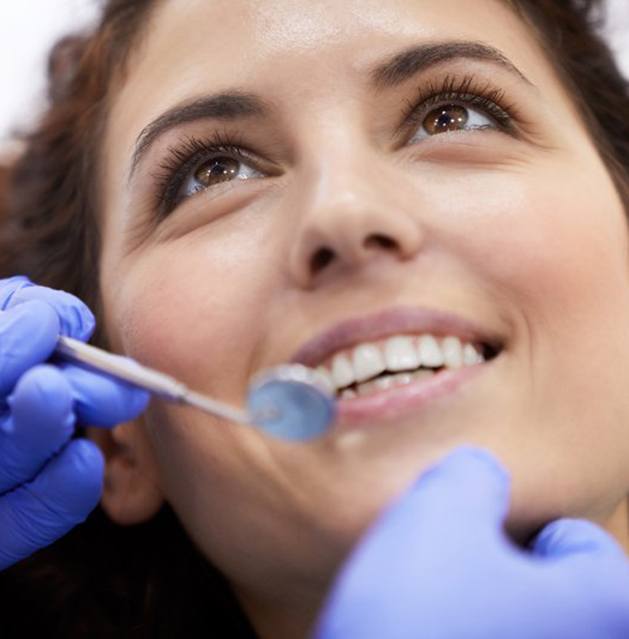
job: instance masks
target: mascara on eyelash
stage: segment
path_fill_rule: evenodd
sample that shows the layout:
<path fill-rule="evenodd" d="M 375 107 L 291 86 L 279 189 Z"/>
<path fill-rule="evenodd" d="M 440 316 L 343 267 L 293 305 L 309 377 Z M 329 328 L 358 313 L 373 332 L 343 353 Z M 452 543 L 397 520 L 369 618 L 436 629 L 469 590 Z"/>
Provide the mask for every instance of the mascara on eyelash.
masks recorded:
<path fill-rule="evenodd" d="M 244 146 L 239 136 L 232 136 L 215 131 L 209 139 L 204 139 L 193 136 L 188 136 L 177 146 L 169 147 L 167 156 L 161 162 L 159 166 L 160 172 L 153 175 L 156 185 L 157 196 L 156 207 L 163 218 L 178 205 L 177 196 L 190 171 L 197 166 L 201 159 L 209 159 L 210 155 L 223 154 L 251 162 L 252 158 L 243 150 Z"/>
<path fill-rule="evenodd" d="M 420 86 L 418 93 L 411 103 L 410 101 L 399 130 L 422 121 L 431 108 L 447 102 L 462 102 L 466 104 L 483 108 L 502 126 L 511 133 L 513 129 L 513 121 L 519 118 L 515 105 L 505 103 L 505 92 L 502 88 L 492 87 L 488 80 L 481 84 L 474 75 L 467 74 L 461 77 L 453 75 L 446 75 L 438 85 L 431 83 Z"/>

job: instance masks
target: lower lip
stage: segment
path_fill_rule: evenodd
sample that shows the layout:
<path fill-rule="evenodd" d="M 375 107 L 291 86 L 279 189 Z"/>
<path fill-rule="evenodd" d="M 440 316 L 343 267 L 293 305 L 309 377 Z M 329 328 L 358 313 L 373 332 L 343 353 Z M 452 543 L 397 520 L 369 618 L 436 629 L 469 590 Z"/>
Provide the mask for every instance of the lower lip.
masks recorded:
<path fill-rule="evenodd" d="M 341 428 L 364 426 L 368 423 L 399 418 L 410 413 L 416 413 L 424 406 L 437 399 L 451 394 L 486 370 L 490 362 L 465 367 L 458 369 L 445 369 L 437 373 L 430 379 L 420 380 L 406 385 L 375 393 L 371 395 L 349 399 L 340 399 L 337 404 L 338 409 L 336 425 Z"/>

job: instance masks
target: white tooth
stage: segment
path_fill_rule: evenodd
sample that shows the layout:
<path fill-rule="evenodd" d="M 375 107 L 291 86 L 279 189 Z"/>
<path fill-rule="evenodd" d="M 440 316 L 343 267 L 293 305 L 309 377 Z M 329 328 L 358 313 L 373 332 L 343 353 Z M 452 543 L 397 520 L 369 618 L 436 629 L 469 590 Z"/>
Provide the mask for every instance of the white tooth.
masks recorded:
<path fill-rule="evenodd" d="M 412 373 L 405 372 L 407 373 L 399 373 L 393 376 L 392 377 L 394 381 L 394 386 L 403 386 L 412 383 L 413 377 Z"/>
<path fill-rule="evenodd" d="M 421 365 L 433 368 L 437 368 L 444 365 L 444 358 L 443 353 L 436 339 L 431 335 L 422 335 L 418 340 L 418 353 Z"/>
<path fill-rule="evenodd" d="M 443 339 L 441 346 L 444 357 L 445 366 L 449 368 L 460 368 L 463 364 L 463 358 L 462 345 L 460 339 L 456 337 L 450 336 Z"/>
<path fill-rule="evenodd" d="M 463 348 L 463 362 L 465 366 L 469 366 L 474 365 L 482 361 L 482 357 L 473 345 L 469 343 L 466 343 Z"/>
<path fill-rule="evenodd" d="M 432 377 L 437 374 L 434 370 L 426 369 L 421 369 L 411 373 L 414 381 L 419 381 L 431 378 Z"/>
<path fill-rule="evenodd" d="M 419 357 L 412 338 L 404 336 L 397 336 L 386 340 L 384 347 L 384 351 L 386 366 L 389 371 L 399 371 L 413 369 L 417 368 L 420 364 Z"/>
<path fill-rule="evenodd" d="M 350 385 L 355 381 L 353 368 L 348 357 L 342 354 L 337 354 L 332 361 L 332 379 L 337 389 Z"/>
<path fill-rule="evenodd" d="M 357 397 L 357 395 L 355 391 L 351 389 L 346 389 L 342 391 L 340 395 L 341 399 L 352 399 L 356 397 Z"/>
<path fill-rule="evenodd" d="M 384 359 L 379 348 L 372 344 L 363 344 L 354 349 L 353 355 L 353 365 L 355 378 L 357 382 L 361 382 L 381 373 L 386 369 Z"/>
<path fill-rule="evenodd" d="M 416 371 L 399 373 L 392 375 L 387 375 L 380 377 L 368 382 L 364 382 L 358 385 L 356 389 L 357 395 L 361 397 L 379 392 L 388 390 L 392 388 L 404 386 L 420 380 L 427 379 L 436 375 L 435 371 L 423 369 Z M 340 397 L 345 397 L 342 393 Z"/>
<path fill-rule="evenodd" d="M 356 389 L 358 396 L 364 396 L 373 394 L 376 389 L 374 382 L 367 382 L 357 385 Z"/>
<path fill-rule="evenodd" d="M 321 376 L 322 381 L 324 382 L 330 393 L 334 393 L 336 391 L 336 387 L 331 375 L 327 368 L 323 366 L 321 366 L 316 369 Z"/>
<path fill-rule="evenodd" d="M 376 389 L 381 390 L 388 390 L 393 386 L 394 382 L 392 376 L 387 375 L 382 377 L 377 378 L 374 382 Z"/>

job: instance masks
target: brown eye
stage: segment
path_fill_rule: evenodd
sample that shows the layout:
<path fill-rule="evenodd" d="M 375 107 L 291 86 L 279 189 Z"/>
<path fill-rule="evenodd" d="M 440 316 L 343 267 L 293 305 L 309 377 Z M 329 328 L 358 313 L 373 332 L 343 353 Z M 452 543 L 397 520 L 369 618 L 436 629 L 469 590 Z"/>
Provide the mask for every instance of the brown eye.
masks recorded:
<path fill-rule="evenodd" d="M 462 129 L 468 121 L 469 117 L 468 110 L 462 106 L 451 104 L 438 107 L 428 114 L 422 123 L 428 133 L 432 135 L 440 133 Z"/>
<path fill-rule="evenodd" d="M 194 178 L 198 183 L 204 187 L 209 187 L 221 182 L 229 181 L 237 177 L 241 163 L 236 159 L 225 156 L 226 157 L 217 157 L 212 159 L 199 167 L 194 174 Z"/>
<path fill-rule="evenodd" d="M 176 180 L 172 188 L 175 194 L 171 199 L 171 211 L 183 200 L 204 192 L 211 193 L 213 189 L 223 183 L 228 183 L 235 187 L 238 182 L 258 178 L 262 178 L 268 175 L 255 168 L 255 160 L 250 158 L 237 146 L 227 145 L 227 148 L 216 148 L 210 144 L 199 142 L 195 149 L 191 149 L 191 158 L 184 161 L 184 166 L 175 169 Z M 186 163 L 191 166 L 186 169 Z M 179 164 L 183 161 L 178 159 Z"/>

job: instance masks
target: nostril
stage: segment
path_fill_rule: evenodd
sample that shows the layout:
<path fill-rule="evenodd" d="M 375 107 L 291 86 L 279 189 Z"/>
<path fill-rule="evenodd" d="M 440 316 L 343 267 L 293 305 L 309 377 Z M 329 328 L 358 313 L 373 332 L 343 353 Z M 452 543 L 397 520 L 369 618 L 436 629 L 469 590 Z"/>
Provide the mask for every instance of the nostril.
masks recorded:
<path fill-rule="evenodd" d="M 365 248 L 381 248 L 387 250 L 394 250 L 398 248 L 398 245 L 396 241 L 387 236 L 379 234 L 373 234 L 368 237 L 364 242 Z"/>
<path fill-rule="evenodd" d="M 317 273 L 328 265 L 334 258 L 334 253 L 330 248 L 324 247 L 318 250 L 313 256 L 310 263 L 312 272 Z"/>

